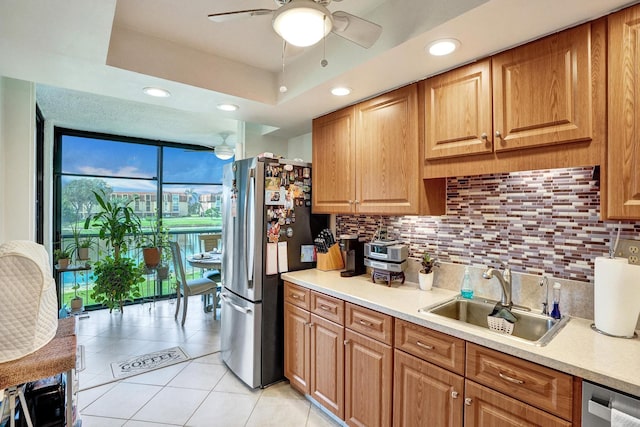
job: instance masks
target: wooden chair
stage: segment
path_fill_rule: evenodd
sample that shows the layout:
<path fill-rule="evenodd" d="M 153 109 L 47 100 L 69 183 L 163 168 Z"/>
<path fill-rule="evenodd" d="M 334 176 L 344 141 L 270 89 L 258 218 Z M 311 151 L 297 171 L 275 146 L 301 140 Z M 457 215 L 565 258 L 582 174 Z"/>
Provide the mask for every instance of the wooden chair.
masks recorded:
<path fill-rule="evenodd" d="M 200 246 L 201 252 L 209 252 L 214 250 L 218 248 L 218 243 L 221 238 L 221 233 L 211 233 L 207 234 L 199 234 Z"/>
<path fill-rule="evenodd" d="M 180 306 L 181 297 L 184 297 L 182 321 L 182 326 L 184 326 L 188 305 L 189 296 L 194 295 L 206 295 L 211 294 L 213 297 L 213 315 L 215 320 L 217 317 L 216 311 L 217 303 L 217 283 L 209 278 L 204 277 L 196 279 L 187 280 L 184 270 L 180 248 L 178 242 L 169 242 L 171 250 L 177 282 L 177 293 L 176 310 L 174 318 L 177 319 Z"/>
<path fill-rule="evenodd" d="M 219 242 L 221 239 L 221 233 L 210 233 L 206 234 L 199 234 L 200 248 L 201 252 L 209 252 L 214 250 L 218 248 Z M 203 272 L 203 277 L 205 277 L 216 282 L 221 282 L 221 272 L 217 269 L 211 269 Z"/>

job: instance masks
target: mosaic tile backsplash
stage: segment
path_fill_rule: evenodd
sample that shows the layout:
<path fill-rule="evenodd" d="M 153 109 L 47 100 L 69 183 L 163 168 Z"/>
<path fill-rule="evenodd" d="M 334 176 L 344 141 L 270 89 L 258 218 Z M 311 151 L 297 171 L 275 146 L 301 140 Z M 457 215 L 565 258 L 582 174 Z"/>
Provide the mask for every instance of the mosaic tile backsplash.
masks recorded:
<path fill-rule="evenodd" d="M 479 267 L 488 266 L 499 267 L 502 262 L 508 262 L 514 272 L 549 275 L 558 278 L 587 282 L 593 282 L 594 261 L 597 256 L 606 256 L 620 226 L 620 238 L 640 240 L 640 222 L 600 221 L 600 202 L 599 181 L 593 178 L 593 167 L 544 170 L 451 178 L 447 179 L 447 212 L 445 216 L 393 216 L 337 215 L 336 220 L 337 233 L 357 233 L 370 240 L 380 225 L 386 227 L 390 236 L 409 246 L 411 258 L 417 258 L 426 250 L 442 261 Z"/>

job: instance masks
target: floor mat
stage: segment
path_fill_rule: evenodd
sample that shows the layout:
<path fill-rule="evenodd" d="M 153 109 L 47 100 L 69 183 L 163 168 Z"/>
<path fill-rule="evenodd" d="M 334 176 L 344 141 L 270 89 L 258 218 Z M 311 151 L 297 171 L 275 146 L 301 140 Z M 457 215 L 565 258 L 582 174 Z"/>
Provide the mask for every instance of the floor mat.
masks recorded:
<path fill-rule="evenodd" d="M 190 359 L 181 347 L 177 346 L 171 348 L 133 357 L 123 361 L 115 362 L 111 362 L 111 369 L 114 378 L 122 378 L 175 364 Z"/>

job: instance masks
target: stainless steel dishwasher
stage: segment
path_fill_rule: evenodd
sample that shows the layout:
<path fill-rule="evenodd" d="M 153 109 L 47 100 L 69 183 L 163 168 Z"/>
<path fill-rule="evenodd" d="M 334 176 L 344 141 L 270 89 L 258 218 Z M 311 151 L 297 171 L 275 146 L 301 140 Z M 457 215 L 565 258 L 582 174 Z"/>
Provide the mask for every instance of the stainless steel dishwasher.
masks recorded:
<path fill-rule="evenodd" d="M 582 404 L 582 427 L 610 427 L 614 425 L 640 425 L 640 397 L 636 397 L 593 383 L 587 381 L 583 381 Z"/>

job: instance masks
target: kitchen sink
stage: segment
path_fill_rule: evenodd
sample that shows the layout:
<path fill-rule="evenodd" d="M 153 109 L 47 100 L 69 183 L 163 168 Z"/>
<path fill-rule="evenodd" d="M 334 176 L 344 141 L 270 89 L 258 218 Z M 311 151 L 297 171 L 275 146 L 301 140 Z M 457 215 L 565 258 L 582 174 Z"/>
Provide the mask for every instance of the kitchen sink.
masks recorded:
<path fill-rule="evenodd" d="M 548 316 L 513 307 L 510 312 L 518 319 L 514 326 L 512 335 L 494 332 L 523 342 L 541 346 L 545 346 L 570 319 L 566 315 L 559 319 L 554 319 Z M 480 298 L 466 299 L 459 296 L 453 299 L 435 306 L 426 307 L 418 310 L 422 313 L 433 314 L 458 321 L 493 332 L 489 328 L 486 317 L 493 312 L 497 302 Z"/>

